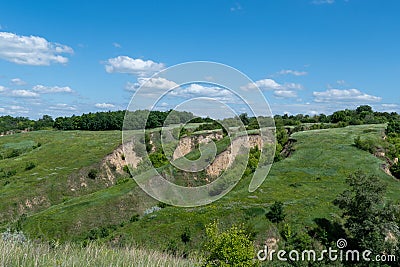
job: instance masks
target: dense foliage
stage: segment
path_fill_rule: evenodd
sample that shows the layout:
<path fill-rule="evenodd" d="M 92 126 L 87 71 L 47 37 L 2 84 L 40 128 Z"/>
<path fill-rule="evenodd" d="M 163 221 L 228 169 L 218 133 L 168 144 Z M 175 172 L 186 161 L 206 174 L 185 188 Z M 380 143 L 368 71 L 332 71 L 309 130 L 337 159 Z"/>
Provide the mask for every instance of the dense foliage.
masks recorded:
<path fill-rule="evenodd" d="M 354 248 L 362 250 L 371 250 L 376 254 L 384 252 L 389 253 L 395 253 L 394 249 L 398 249 L 395 244 L 400 236 L 396 217 L 398 214 L 394 205 L 387 203 L 385 199 L 386 187 L 378 177 L 370 176 L 360 172 L 348 176 L 347 184 L 351 187 L 338 196 L 334 202 L 343 212 L 343 218 L 346 218 L 345 226 L 351 240 L 351 244 Z"/>
<path fill-rule="evenodd" d="M 206 226 L 206 232 L 208 240 L 205 246 L 206 252 L 206 262 L 205 266 L 253 266 L 254 247 L 249 235 L 242 229 L 236 226 L 233 226 L 229 229 L 223 232 L 219 231 L 218 222 L 214 222 Z"/>
<path fill-rule="evenodd" d="M 80 116 L 64 117 L 57 117 L 54 124 L 54 128 L 61 130 L 90 130 L 94 131 L 105 130 L 122 130 L 125 115 L 126 117 L 124 128 L 130 130 L 143 129 L 144 124 L 146 128 L 154 128 L 163 126 L 165 122 L 167 125 L 171 124 L 184 123 L 192 118 L 193 114 L 188 112 L 168 111 L 158 111 L 138 110 L 133 112 L 117 111 L 100 112 L 84 114 Z"/>
<path fill-rule="evenodd" d="M 285 216 L 283 205 L 283 203 L 279 201 L 276 201 L 271 207 L 270 209 L 271 210 L 266 213 L 266 217 L 272 222 L 274 223 L 278 223 L 284 220 Z"/>
<path fill-rule="evenodd" d="M 386 123 L 390 121 L 399 119 L 399 115 L 394 112 L 390 113 L 386 112 L 381 112 L 373 111 L 371 107 L 367 105 L 362 105 L 353 110 L 348 109 L 336 111 L 330 115 L 321 114 L 312 116 L 308 115 L 299 114 L 295 115 L 275 115 L 274 117 L 276 125 L 281 125 L 294 126 L 299 125 L 302 123 L 341 123 L 345 125 L 377 124 L 382 123 Z"/>
<path fill-rule="evenodd" d="M 6 116 L 0 116 L 0 133 L 6 133 L 7 131 L 30 130 L 37 130 L 49 128 L 52 128 L 54 122 L 51 116 L 45 115 L 41 118 L 36 121 L 25 117 L 13 117 L 8 115 Z"/>

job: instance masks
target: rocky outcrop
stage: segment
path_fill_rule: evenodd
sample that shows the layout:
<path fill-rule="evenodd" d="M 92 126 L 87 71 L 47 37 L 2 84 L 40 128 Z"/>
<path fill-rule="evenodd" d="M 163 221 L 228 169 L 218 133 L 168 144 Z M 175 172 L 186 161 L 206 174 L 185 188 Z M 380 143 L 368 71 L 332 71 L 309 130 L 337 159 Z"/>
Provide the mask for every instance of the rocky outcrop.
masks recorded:
<path fill-rule="evenodd" d="M 180 139 L 178 145 L 174 151 L 172 159 L 174 160 L 178 158 L 182 157 L 194 150 L 197 144 L 205 144 L 211 142 L 215 140 L 219 140 L 223 138 L 223 136 L 222 132 L 218 131 L 219 132 L 212 132 L 210 133 L 197 135 L 187 136 Z"/>
<path fill-rule="evenodd" d="M 208 176 L 214 177 L 218 176 L 222 171 L 230 167 L 236 157 L 240 152 L 242 148 L 252 148 L 257 147 L 261 149 L 263 147 L 263 143 L 262 139 L 260 135 L 250 135 L 246 136 L 236 137 L 232 142 L 228 149 L 217 155 L 213 162 L 206 168 L 206 172 Z"/>

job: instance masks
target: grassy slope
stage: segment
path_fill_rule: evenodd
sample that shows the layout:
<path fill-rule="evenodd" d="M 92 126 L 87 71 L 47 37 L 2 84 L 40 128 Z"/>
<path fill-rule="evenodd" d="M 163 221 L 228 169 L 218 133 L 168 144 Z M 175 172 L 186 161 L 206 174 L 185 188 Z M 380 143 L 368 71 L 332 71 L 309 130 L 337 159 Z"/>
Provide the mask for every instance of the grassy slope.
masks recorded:
<path fill-rule="evenodd" d="M 34 143 L 42 143 L 40 147 L 18 157 L 0 160 L 0 168 L 7 170 L 17 170 L 16 176 L 0 179 L 0 224 L 6 220 L 16 218 L 16 212 L 22 212 L 31 213 L 32 211 L 41 210 L 50 205 L 57 204 L 64 200 L 88 193 L 102 187 L 93 181 L 87 180 L 88 188 L 72 192 L 68 187 L 69 177 L 83 167 L 91 165 L 98 162 L 120 144 L 121 140 L 121 132 L 117 131 L 101 132 L 93 132 L 71 131 L 66 132 L 56 131 L 36 131 L 38 132 L 23 133 L 7 136 L 0 137 L 0 148 L 13 144 L 26 143 L 30 141 Z M 30 209 L 25 205 L 27 200 L 32 201 L 35 197 L 40 200 L 41 204 Z M 27 162 L 34 162 L 37 166 L 33 169 L 26 172 L 25 169 Z"/>
<path fill-rule="evenodd" d="M 399 200 L 400 183 L 380 170 L 381 161 L 373 156 L 352 146 L 355 137 L 368 135 L 379 139 L 385 125 L 366 125 L 341 128 L 300 132 L 293 135 L 296 140 L 295 146 L 296 152 L 289 158 L 274 164 L 267 179 L 259 189 L 251 194 L 247 192 L 249 178 L 240 181 L 236 188 L 225 197 L 210 205 L 191 209 L 168 207 L 149 215 L 143 216 L 139 221 L 130 223 L 126 221 L 134 210 L 142 210 L 146 207 L 155 203 L 141 192 L 132 181 L 67 201 L 29 217 L 24 225 L 24 229 L 28 234 L 37 235 L 39 230 L 48 238 L 70 239 L 81 235 L 82 231 L 98 226 L 117 223 L 124 221 L 123 225 L 119 226 L 109 239 L 120 245 L 138 243 L 152 248 L 185 250 L 199 247 L 204 237 L 204 225 L 216 219 L 227 225 L 235 223 L 244 223 L 246 227 L 256 232 L 258 241 L 262 243 L 273 228 L 263 215 L 274 201 L 283 201 L 288 215 L 286 220 L 298 231 L 307 226 L 313 226 L 315 218 L 337 219 L 339 211 L 332 204 L 332 200 L 345 189 L 345 177 L 350 173 L 360 169 L 370 174 L 376 174 L 389 185 L 388 197 L 393 200 Z M 180 241 L 180 235 L 189 227 L 192 239 L 186 246 Z M 97 134 L 80 132 L 75 134 L 93 136 L 86 141 L 101 144 Z M 67 138 L 70 132 L 53 132 L 49 135 L 67 135 L 62 138 Z M 113 136 L 113 133 L 102 133 L 106 136 Z M 92 161 L 86 158 L 87 164 Z"/>
<path fill-rule="evenodd" d="M 52 246 L 44 244 L 28 243 L 21 244 L 9 242 L 5 242 L 0 239 L 0 266 L 79 266 L 84 267 L 91 266 L 95 267 L 102 266 L 136 266 L 140 267 L 153 266 L 200 266 L 198 261 L 194 259 L 184 259 L 175 257 L 155 251 L 148 251 L 132 247 L 128 247 L 123 249 L 112 249 L 101 245 L 91 244 L 87 247 L 83 248 L 73 244 L 66 244 L 58 246 Z"/>

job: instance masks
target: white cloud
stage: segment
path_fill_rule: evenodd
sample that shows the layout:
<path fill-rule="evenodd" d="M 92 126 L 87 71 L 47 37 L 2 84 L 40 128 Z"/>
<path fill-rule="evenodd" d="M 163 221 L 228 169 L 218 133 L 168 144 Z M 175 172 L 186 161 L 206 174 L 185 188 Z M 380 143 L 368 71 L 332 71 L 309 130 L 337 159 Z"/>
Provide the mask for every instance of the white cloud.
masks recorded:
<path fill-rule="evenodd" d="M 42 94 L 49 93 L 72 93 L 74 92 L 71 88 L 67 86 L 63 87 L 55 86 L 50 86 L 36 85 L 33 87 L 33 91 L 40 93 L 44 93 Z"/>
<path fill-rule="evenodd" d="M 28 97 L 26 98 L 33 97 L 37 97 L 40 95 L 37 93 L 32 91 L 26 90 L 11 90 L 9 93 L 10 96 L 17 97 Z"/>
<path fill-rule="evenodd" d="M 3 86 L 0 85 L 0 92 L 2 92 L 6 91 L 7 88 Z"/>
<path fill-rule="evenodd" d="M 5 113 L 6 109 L 5 111 L 5 108 L 1 108 L 0 106 L 0 113 Z"/>
<path fill-rule="evenodd" d="M 121 48 L 121 45 L 118 43 L 114 42 L 112 45 L 117 48 Z"/>
<path fill-rule="evenodd" d="M 289 70 L 282 70 L 277 73 L 280 75 L 285 75 L 290 74 L 296 76 L 303 76 L 309 74 L 305 71 Z"/>
<path fill-rule="evenodd" d="M 262 90 L 280 90 L 297 89 L 301 89 L 303 88 L 301 84 L 293 83 L 289 83 L 281 84 L 272 79 L 262 79 L 264 80 L 259 80 L 253 83 L 250 83 L 245 86 L 242 86 L 241 89 L 246 90 L 258 88 Z"/>
<path fill-rule="evenodd" d="M 341 86 L 347 85 L 347 84 L 345 80 L 337 80 L 336 83 Z"/>
<path fill-rule="evenodd" d="M 21 106 L 13 105 L 9 107 L 11 108 L 9 109 L 16 110 L 25 110 L 26 108 Z"/>
<path fill-rule="evenodd" d="M 382 107 L 389 108 L 395 108 L 400 106 L 397 104 L 381 104 Z"/>
<path fill-rule="evenodd" d="M 76 106 L 72 105 L 70 105 L 63 103 L 58 103 L 60 104 L 56 104 L 49 107 L 50 110 L 65 111 L 77 111 Z"/>
<path fill-rule="evenodd" d="M 0 58 L 17 64 L 30 65 L 49 65 L 52 63 L 60 63 L 64 64 L 68 62 L 68 58 L 61 54 L 73 54 L 73 48 L 61 44 L 49 42 L 44 38 L 36 36 L 22 36 L 7 32 L 0 32 Z"/>
<path fill-rule="evenodd" d="M 316 102 L 359 102 L 363 103 L 368 102 L 377 102 L 381 101 L 382 98 L 380 97 L 369 95 L 362 92 L 357 89 L 346 89 L 342 90 L 338 89 L 328 89 L 328 90 L 321 92 L 313 92 L 314 100 Z"/>
<path fill-rule="evenodd" d="M 292 90 L 278 90 L 274 91 L 274 96 L 280 98 L 293 98 L 297 97 L 297 92 Z"/>
<path fill-rule="evenodd" d="M 97 103 L 96 102 L 95 107 L 103 109 L 114 108 L 115 106 L 115 105 L 108 103 Z"/>
<path fill-rule="evenodd" d="M 135 91 L 141 87 L 143 87 L 143 89 L 159 89 L 166 90 L 171 89 L 178 86 L 179 85 L 174 82 L 161 77 L 158 77 L 154 78 L 138 78 L 136 83 L 134 83 L 128 82 L 124 88 L 128 91 Z"/>
<path fill-rule="evenodd" d="M 165 65 L 162 63 L 157 63 L 151 60 L 134 59 L 127 56 L 119 56 L 117 57 L 108 59 L 106 63 L 105 68 L 106 72 L 111 73 L 124 73 L 133 74 L 141 77 L 148 76 L 165 68 Z"/>
<path fill-rule="evenodd" d="M 207 97 L 226 102 L 233 102 L 234 98 L 234 94 L 228 90 L 226 89 L 214 86 L 206 86 L 198 84 L 191 84 L 189 85 L 184 87 L 180 87 L 175 89 L 171 91 L 171 95 L 175 96 L 189 99 L 197 97 Z"/>
<path fill-rule="evenodd" d="M 159 105 L 162 107 L 167 107 L 170 105 L 168 103 L 164 102 L 163 102 Z"/>
<path fill-rule="evenodd" d="M 14 85 L 23 86 L 21 85 L 26 85 L 26 82 L 19 78 L 13 78 L 15 79 L 11 79 L 11 83 Z"/>
<path fill-rule="evenodd" d="M 335 0 L 313 0 L 312 3 L 313 4 L 319 5 L 324 4 L 331 4 L 335 3 Z"/>

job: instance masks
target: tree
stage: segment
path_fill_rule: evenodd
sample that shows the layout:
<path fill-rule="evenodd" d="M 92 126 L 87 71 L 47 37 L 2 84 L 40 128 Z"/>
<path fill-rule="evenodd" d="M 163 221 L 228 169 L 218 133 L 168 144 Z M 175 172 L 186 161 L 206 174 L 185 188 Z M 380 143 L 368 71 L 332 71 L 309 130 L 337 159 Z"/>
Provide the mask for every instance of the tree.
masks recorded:
<path fill-rule="evenodd" d="M 217 221 L 206 226 L 206 232 L 208 240 L 205 246 L 206 252 L 206 261 L 205 266 L 243 266 L 241 267 L 249 266 L 253 266 L 254 248 L 253 244 L 248 234 L 242 229 L 240 227 L 234 226 L 224 232 L 220 232 Z"/>
<path fill-rule="evenodd" d="M 350 188 L 346 190 L 335 199 L 334 204 L 343 210 L 343 217 L 346 221 L 344 226 L 349 234 L 349 237 L 355 245 L 357 249 L 365 250 L 367 249 L 373 251 L 373 253 L 378 254 L 391 251 L 394 246 L 391 242 L 387 241 L 389 236 L 393 237 L 397 241 L 400 236 L 398 226 L 396 222 L 398 213 L 393 205 L 385 201 L 386 186 L 382 183 L 380 179 L 375 176 L 369 176 L 359 171 L 349 176 L 346 181 Z"/>
<path fill-rule="evenodd" d="M 279 201 L 275 201 L 273 205 L 271 206 L 270 211 L 266 213 L 266 217 L 272 222 L 274 223 L 278 223 L 284 220 L 285 216 L 283 205 L 283 203 Z"/>
<path fill-rule="evenodd" d="M 362 112 L 371 113 L 373 112 L 372 107 L 368 105 L 362 105 L 356 108 L 356 112 L 357 114 L 361 114 Z"/>
<path fill-rule="evenodd" d="M 243 113 L 239 115 L 240 120 L 241 120 L 244 125 L 248 125 L 249 123 L 249 118 L 247 113 Z"/>

